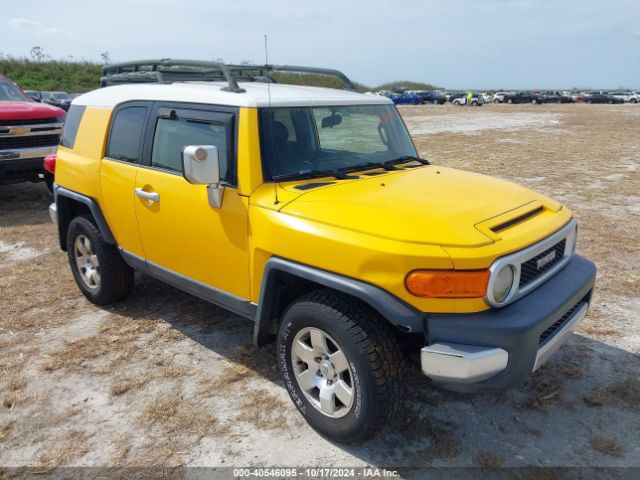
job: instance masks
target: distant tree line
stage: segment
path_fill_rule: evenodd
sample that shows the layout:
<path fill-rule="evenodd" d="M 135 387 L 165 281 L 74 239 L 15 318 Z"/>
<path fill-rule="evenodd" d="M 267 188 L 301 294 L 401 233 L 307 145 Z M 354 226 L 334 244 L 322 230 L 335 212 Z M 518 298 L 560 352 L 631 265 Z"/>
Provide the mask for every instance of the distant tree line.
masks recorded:
<path fill-rule="evenodd" d="M 77 60 L 70 56 L 63 59 L 55 59 L 46 53 L 42 47 L 34 46 L 30 51 L 30 57 L 16 57 L 0 53 L 0 74 L 14 81 L 24 89 L 47 91 L 57 90 L 71 92 L 84 92 L 97 88 L 99 84 L 102 66 L 111 62 L 111 57 L 108 51 L 100 53 L 101 63 L 84 60 Z M 284 83 L 309 85 L 333 88 L 345 88 L 340 80 L 333 77 L 321 75 L 286 73 L 273 73 L 273 77 L 277 82 Z M 403 87 L 415 90 L 431 90 L 437 88 L 429 84 L 409 81 L 396 81 L 375 87 L 371 87 L 355 82 L 353 83 L 359 91 L 370 91 L 389 90 L 395 87 Z M 252 61 L 244 60 L 240 64 L 251 65 Z M 223 61 L 220 57 L 215 61 Z"/>

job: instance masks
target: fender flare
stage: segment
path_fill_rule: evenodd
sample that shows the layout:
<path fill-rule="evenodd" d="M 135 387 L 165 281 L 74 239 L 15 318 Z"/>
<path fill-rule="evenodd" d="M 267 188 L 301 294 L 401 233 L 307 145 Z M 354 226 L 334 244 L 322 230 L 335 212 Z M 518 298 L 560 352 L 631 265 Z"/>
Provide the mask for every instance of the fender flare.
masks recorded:
<path fill-rule="evenodd" d="M 359 299 L 377 311 L 393 325 L 405 332 L 416 333 L 425 333 L 426 315 L 390 293 L 379 287 L 358 280 L 277 257 L 272 257 L 266 263 L 263 275 L 260 295 L 260 299 L 256 313 L 253 339 L 256 346 L 260 347 L 272 341 L 274 337 L 274 329 L 278 304 L 278 274 L 283 273 L 295 276 L 349 295 Z"/>
<path fill-rule="evenodd" d="M 66 250 L 66 228 L 71 220 L 69 217 L 69 209 L 64 199 L 72 200 L 80 203 L 86 206 L 91 213 L 101 234 L 106 242 L 111 244 L 116 245 L 116 241 L 97 202 L 93 198 L 67 189 L 56 184 L 53 187 L 54 200 L 56 204 L 58 215 L 58 225 L 60 245 L 63 250 Z"/>

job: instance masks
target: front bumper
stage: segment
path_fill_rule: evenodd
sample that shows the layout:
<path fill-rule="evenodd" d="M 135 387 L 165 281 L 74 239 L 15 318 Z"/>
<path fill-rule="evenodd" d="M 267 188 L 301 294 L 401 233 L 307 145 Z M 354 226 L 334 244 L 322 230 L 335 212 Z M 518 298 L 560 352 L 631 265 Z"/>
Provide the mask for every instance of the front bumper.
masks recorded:
<path fill-rule="evenodd" d="M 595 280 L 596 269 L 594 263 L 574 253 L 565 267 L 543 284 L 517 301 L 503 308 L 468 314 L 430 314 L 426 321 L 428 345 L 421 350 L 421 360 L 423 372 L 443 387 L 458 391 L 492 391 L 505 389 L 523 382 L 529 375 L 543 364 L 570 336 L 587 312 Z"/>
<path fill-rule="evenodd" d="M 0 183 L 11 183 L 24 180 L 35 181 L 41 180 L 44 176 L 45 172 L 43 164 L 43 159 L 48 155 L 56 152 L 57 146 L 51 146 L 49 147 L 43 147 L 27 148 L 15 150 L 0 150 Z"/>

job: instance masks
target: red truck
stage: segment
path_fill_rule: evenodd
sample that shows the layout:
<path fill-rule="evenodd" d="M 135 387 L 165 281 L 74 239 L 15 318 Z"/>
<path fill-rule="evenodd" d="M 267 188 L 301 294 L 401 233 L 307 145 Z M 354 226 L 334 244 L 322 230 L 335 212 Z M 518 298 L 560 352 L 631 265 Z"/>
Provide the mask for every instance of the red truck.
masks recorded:
<path fill-rule="evenodd" d="M 46 104 L 35 102 L 11 81 L 0 75 L 0 184 L 27 181 L 36 182 L 45 180 L 49 185 L 52 180 L 51 175 L 43 169 L 43 158 L 56 152 L 66 114 L 62 109 Z"/>

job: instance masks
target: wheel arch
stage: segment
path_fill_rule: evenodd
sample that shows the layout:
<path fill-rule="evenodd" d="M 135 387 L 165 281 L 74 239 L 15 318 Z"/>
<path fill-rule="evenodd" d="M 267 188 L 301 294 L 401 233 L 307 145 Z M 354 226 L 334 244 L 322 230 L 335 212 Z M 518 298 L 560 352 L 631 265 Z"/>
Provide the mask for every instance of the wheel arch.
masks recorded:
<path fill-rule="evenodd" d="M 93 219 L 97 228 L 98 228 L 106 242 L 115 245 L 116 241 L 105 219 L 97 202 L 92 198 L 67 189 L 54 184 L 54 198 L 57 208 L 59 241 L 61 249 L 67 251 L 66 238 L 69 226 L 74 217 L 84 215 L 90 215 Z"/>
<path fill-rule="evenodd" d="M 273 257 L 266 262 L 263 275 L 259 302 L 256 313 L 254 331 L 254 342 L 256 346 L 261 347 L 275 340 L 280 317 L 292 300 L 309 291 L 320 288 L 327 288 L 353 297 L 365 303 L 375 310 L 400 331 L 407 333 L 423 333 L 425 329 L 424 314 L 381 288 L 358 280 L 277 257 Z"/>

